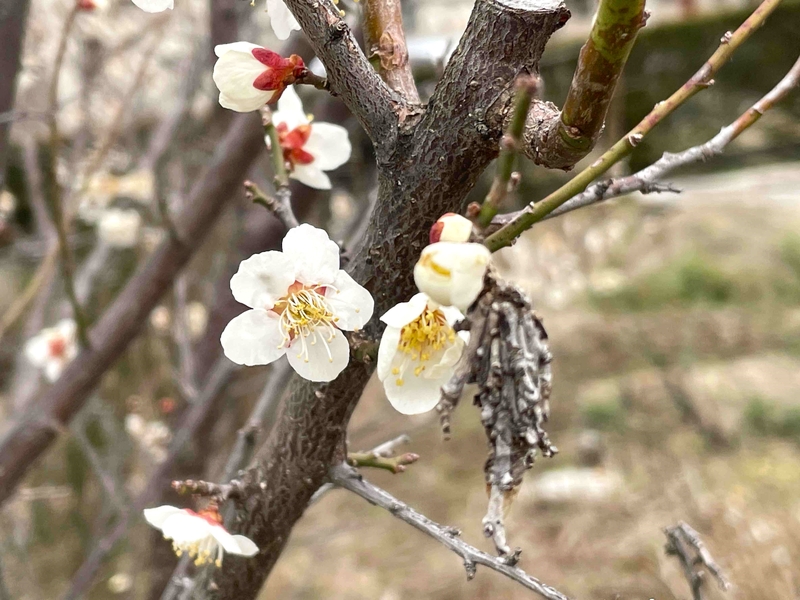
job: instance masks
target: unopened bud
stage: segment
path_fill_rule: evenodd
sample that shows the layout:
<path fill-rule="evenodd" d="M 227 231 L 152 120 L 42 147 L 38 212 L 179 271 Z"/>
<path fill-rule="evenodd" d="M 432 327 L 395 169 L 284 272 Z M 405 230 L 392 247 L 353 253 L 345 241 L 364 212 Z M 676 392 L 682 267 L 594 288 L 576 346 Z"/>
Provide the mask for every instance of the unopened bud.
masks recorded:
<path fill-rule="evenodd" d="M 439 242 L 430 245 L 424 249 L 414 269 L 414 278 L 418 289 L 440 304 L 446 306 L 454 306 L 465 312 L 478 296 L 483 288 L 483 279 L 492 253 L 483 245 L 475 243 Z"/>
<path fill-rule="evenodd" d="M 453 213 L 446 213 L 435 222 L 430 231 L 430 243 L 433 244 L 439 242 L 465 242 L 469 241 L 473 226 L 471 221 L 460 215 Z"/>

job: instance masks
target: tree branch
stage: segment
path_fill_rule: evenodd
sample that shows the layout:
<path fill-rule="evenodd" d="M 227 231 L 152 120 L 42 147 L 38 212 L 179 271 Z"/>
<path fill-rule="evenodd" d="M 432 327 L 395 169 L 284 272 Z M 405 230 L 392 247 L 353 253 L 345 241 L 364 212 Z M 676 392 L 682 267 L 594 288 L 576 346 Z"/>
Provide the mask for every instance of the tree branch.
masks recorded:
<path fill-rule="evenodd" d="M 186 206 L 177 219 L 178 235 L 165 239 L 149 260 L 129 282 L 90 333 L 92 347 L 81 352 L 63 373 L 57 384 L 44 392 L 0 441 L 0 502 L 6 500 L 32 464 L 58 436 L 51 423 L 67 424 L 82 406 L 101 376 L 122 353 L 147 320 L 147 316 L 185 264 L 200 247 L 200 242 L 232 197 L 230 190 L 237 188 L 250 164 L 254 161 L 263 145 L 263 135 L 253 115 L 243 115 L 233 122 L 211 165 L 193 188 Z"/>
<path fill-rule="evenodd" d="M 316 54 L 324 64 L 331 91 L 343 100 L 376 146 L 390 145 L 397 136 L 398 115 L 394 112 L 402 106 L 402 100 L 390 90 L 366 59 L 348 26 L 330 0 L 319 0 L 312 2 L 305 0 L 287 0 L 286 4 L 301 26 Z"/>
<path fill-rule="evenodd" d="M 533 203 L 515 219 L 487 239 L 485 243 L 493 251 L 509 245 L 523 232 L 571 198 L 582 191 L 595 179 L 604 173 L 614 164 L 630 153 L 643 138 L 650 131 L 666 117 L 698 92 L 712 84 L 712 77 L 734 52 L 755 30 L 759 28 L 781 0 L 764 0 L 754 12 L 733 34 L 727 33 L 723 36 L 719 47 L 703 66 L 678 90 L 666 100 L 660 103 L 635 127 L 625 136 L 616 143 L 589 167 L 577 175 L 571 180 L 539 202 Z"/>
<path fill-rule="evenodd" d="M 13 2 L 9 1 L 3 4 L 3 14 L 0 14 L 0 37 L 3 41 L 3 50 L 0 54 L 0 80 L 3 84 L 0 88 L 0 115 L 11 114 L 14 104 L 16 88 L 16 76 L 20 68 L 20 60 L 29 4 L 29 0 L 18 0 Z M 9 135 L 13 119 L 0 119 L 0 192 L 4 188 L 7 152 Z"/>
<path fill-rule="evenodd" d="M 434 522 L 380 488 L 366 481 L 351 467 L 344 463 L 331 467 L 328 474 L 331 482 L 356 494 L 372 504 L 388 510 L 391 514 L 441 543 L 463 559 L 468 580 L 472 580 L 476 573 L 476 565 L 483 565 L 502 574 L 530 590 L 549 600 L 568 600 L 568 597 L 552 587 L 543 583 L 517 567 L 509 564 L 507 559 L 490 555 L 464 542 L 460 537 L 460 531 L 456 528 L 444 526 Z"/>
<path fill-rule="evenodd" d="M 698 565 L 704 566 L 715 578 L 721 590 L 726 591 L 732 586 L 726 578 L 701 539 L 699 533 L 683 521 L 672 527 L 665 528 L 664 532 L 667 537 L 666 553 L 678 557 L 693 594 L 693 600 L 702 600 L 702 587 L 704 580 L 702 574 L 698 569 Z"/>
<path fill-rule="evenodd" d="M 528 149 L 536 154 L 536 160 L 554 168 L 567 168 L 575 164 L 592 149 L 603 128 L 608 108 L 638 32 L 646 23 L 645 0 L 601 0 L 587 41 L 581 49 L 577 67 L 559 119 L 551 120 L 549 130 L 540 133 L 547 141 L 535 149 L 529 144 Z"/>
<path fill-rule="evenodd" d="M 512 103 L 514 81 L 520 72 L 536 73 L 543 49 L 551 34 L 564 23 L 567 11 L 558 0 L 477 0 L 464 35 L 425 111 L 416 124 L 407 123 L 394 144 L 376 142 L 379 183 L 378 201 L 361 245 L 348 266 L 349 274 L 371 292 L 375 300 L 375 315 L 380 315 L 398 302 L 407 300 L 415 291 L 411 267 L 428 241 L 429 225 L 444 213 L 465 208 L 465 198 L 483 168 L 497 155 L 503 124 Z M 249 498 L 238 514 L 238 530 L 255 541 L 262 551 L 250 560 L 227 560 L 224 572 L 214 573 L 208 585 L 194 590 L 195 598 L 248 600 L 255 597 L 278 558 L 296 521 L 301 517 L 313 493 L 324 483 L 329 465 L 345 460 L 345 435 L 348 421 L 375 365 L 352 361 L 334 382 L 318 384 L 296 379 L 268 441 L 256 454 L 257 465 L 241 477 L 270 483 L 265 490 Z M 362 332 L 367 338 L 378 339 L 380 326 L 375 318 Z M 288 4 L 303 25 L 295 6 L 298 0 L 290 0 Z M 358 94 L 370 83 L 358 82 Z"/>
<path fill-rule="evenodd" d="M 364 34 L 368 57 L 390 88 L 397 92 L 408 104 L 420 104 L 420 99 L 409 60 L 402 18 L 402 8 L 400 0 L 365 0 L 363 10 Z"/>
<path fill-rule="evenodd" d="M 741 133 L 754 124 L 769 110 L 800 84 L 800 57 L 792 68 L 775 87 L 732 123 L 721 129 L 719 133 L 707 142 L 678 153 L 665 153 L 658 161 L 634 174 L 621 178 L 611 179 L 593 184 L 580 194 L 573 197 L 541 220 L 547 220 L 596 203 L 638 191 L 643 193 L 664 192 L 680 192 L 675 187 L 658 182 L 678 168 L 691 164 L 704 161 L 723 153 L 728 144 L 737 138 Z M 519 217 L 525 210 L 494 218 L 492 227 L 496 230 Z"/>

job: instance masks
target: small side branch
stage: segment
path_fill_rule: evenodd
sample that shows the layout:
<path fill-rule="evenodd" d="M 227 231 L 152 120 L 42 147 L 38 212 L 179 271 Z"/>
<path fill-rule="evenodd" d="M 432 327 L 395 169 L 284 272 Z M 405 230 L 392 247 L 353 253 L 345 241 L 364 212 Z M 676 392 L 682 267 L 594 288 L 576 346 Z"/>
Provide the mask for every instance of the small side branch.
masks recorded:
<path fill-rule="evenodd" d="M 351 467 L 368 467 L 385 469 L 395 474 L 401 473 L 406 470 L 406 466 L 414 463 L 419 459 L 419 455 L 412 453 L 405 453 L 398 456 L 394 456 L 395 450 L 397 446 L 408 443 L 410 439 L 408 435 L 403 434 L 378 446 L 367 452 L 354 452 L 348 453 L 347 462 Z"/>
<path fill-rule="evenodd" d="M 573 164 L 591 150 L 602 130 L 612 97 L 639 31 L 646 24 L 645 0 L 601 0 L 588 40 L 581 49 L 578 64 L 556 127 L 555 135 L 550 136 L 555 147 L 543 151 L 559 153 L 559 160 Z M 555 158 L 548 158 L 549 163 L 556 162 Z"/>
<path fill-rule="evenodd" d="M 268 148 L 272 159 L 275 189 L 277 198 L 272 198 L 263 193 L 254 183 L 248 181 L 244 183 L 247 199 L 264 206 L 278 217 L 288 229 L 298 226 L 298 221 L 291 208 L 291 194 L 289 186 L 289 174 L 280 143 L 280 135 L 272 120 L 272 112 L 266 105 L 260 112 Z"/>
<path fill-rule="evenodd" d="M 507 131 L 501 140 L 501 149 L 497 164 L 497 172 L 489 192 L 482 206 L 477 220 L 483 228 L 490 224 L 492 219 L 497 213 L 511 186 L 514 163 L 521 146 L 521 142 L 526 120 L 533 98 L 536 94 L 539 86 L 539 80 L 537 76 L 523 75 L 516 80 L 517 93 L 511 120 Z"/>
<path fill-rule="evenodd" d="M 400 94 L 407 103 L 420 104 L 420 97 L 413 76 L 407 49 L 402 17 L 402 9 L 400 0 L 365 0 L 363 12 L 365 44 L 368 52 L 368 57 L 390 88 Z"/>
<path fill-rule="evenodd" d="M 486 240 L 486 245 L 493 251 L 509 245 L 523 232 L 552 212 L 572 197 L 582 192 L 594 180 L 607 171 L 610 167 L 629 154 L 655 126 L 698 92 L 710 86 L 713 82 L 713 76 L 739 46 L 750 37 L 755 30 L 759 28 L 779 4 L 781 0 L 765 0 L 733 34 L 727 33 L 723 36 L 719 47 L 697 72 L 696 74 L 666 100 L 660 103 L 625 136 L 616 143 L 589 167 L 577 175 L 571 180 L 539 202 L 532 203 L 513 220 Z"/>
<path fill-rule="evenodd" d="M 676 556 L 680 562 L 687 580 L 692 590 L 693 600 L 703 600 L 702 588 L 704 581 L 702 568 L 708 571 L 716 580 L 721 590 L 726 591 L 730 589 L 731 585 L 724 575 L 721 570 L 700 538 L 700 534 L 685 522 L 680 522 L 675 526 L 666 528 L 664 532 L 667 537 L 667 542 L 665 550 L 667 554 Z"/>
<path fill-rule="evenodd" d="M 460 530 L 434 522 L 380 488 L 366 481 L 351 467 L 344 463 L 330 468 L 329 478 L 336 485 L 352 492 L 374 505 L 388 510 L 391 514 L 441 543 L 447 548 L 462 558 L 468 580 L 474 579 L 478 565 L 483 565 L 504 575 L 526 588 L 535 592 L 547 600 L 569 600 L 567 596 L 550 586 L 543 583 L 517 567 L 510 564 L 507 558 L 490 556 L 460 539 Z"/>
<path fill-rule="evenodd" d="M 678 188 L 658 182 L 680 167 L 710 159 L 723 153 L 726 147 L 743 132 L 758 121 L 761 117 L 800 84 L 800 57 L 792 68 L 775 87 L 732 123 L 721 129 L 719 133 L 707 142 L 678 153 L 666 153 L 655 163 L 629 176 L 601 181 L 590 186 L 583 192 L 575 196 L 547 215 L 541 220 L 547 220 L 590 205 L 638 191 L 644 193 L 679 192 Z M 496 230 L 516 219 L 527 209 L 519 212 L 495 217 L 491 229 Z"/>
<path fill-rule="evenodd" d="M 267 195 L 254 183 L 248 180 L 244 182 L 245 194 L 247 199 L 252 202 L 263 206 L 275 215 L 284 225 L 288 229 L 298 226 L 298 220 L 294 214 L 287 194 L 279 194 L 279 198 Z"/>

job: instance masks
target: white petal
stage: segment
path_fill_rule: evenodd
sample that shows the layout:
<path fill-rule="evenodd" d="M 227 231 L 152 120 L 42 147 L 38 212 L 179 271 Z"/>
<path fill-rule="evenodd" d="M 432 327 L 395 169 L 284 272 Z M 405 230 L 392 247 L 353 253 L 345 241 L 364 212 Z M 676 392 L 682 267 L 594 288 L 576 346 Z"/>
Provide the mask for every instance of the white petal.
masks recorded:
<path fill-rule="evenodd" d="M 339 270 L 334 278 L 333 287 L 328 290 L 326 297 L 333 310 L 334 316 L 338 318 L 336 325 L 341 329 L 350 331 L 361 329 L 371 319 L 374 309 L 374 301 L 370 293 L 343 270 Z"/>
<path fill-rule="evenodd" d="M 457 322 L 463 320 L 464 316 L 462 312 L 457 308 L 453 306 L 442 306 L 438 308 L 443 313 L 448 324 L 452 326 Z"/>
<path fill-rule="evenodd" d="M 462 354 L 465 346 L 465 341 L 461 336 L 456 336 L 454 341 L 446 347 L 445 351 L 442 353 L 437 362 L 426 370 L 426 376 L 431 379 L 438 378 L 443 379 L 442 385 L 449 379 L 453 372 L 455 366 Z"/>
<path fill-rule="evenodd" d="M 380 320 L 392 327 L 401 328 L 410 323 L 422 314 L 428 303 L 429 299 L 427 295 L 423 293 L 417 293 L 407 302 L 401 302 L 394 306 L 381 316 Z"/>
<path fill-rule="evenodd" d="M 312 188 L 326 190 L 331 189 L 332 185 L 329 177 L 315 163 L 305 164 L 297 164 L 291 172 L 290 177 L 297 180 L 306 185 Z"/>
<path fill-rule="evenodd" d="M 245 53 L 252 53 L 252 50 L 256 48 L 261 48 L 261 46 L 247 42 L 241 41 L 232 43 L 216 45 L 214 49 L 215 54 L 217 57 L 221 57 L 228 52 L 235 51 Z"/>
<path fill-rule="evenodd" d="M 158 507 L 144 510 L 144 517 L 149 524 L 159 529 L 161 529 L 167 518 L 183 511 L 183 510 L 173 506 L 168 505 L 164 505 Z"/>
<path fill-rule="evenodd" d="M 270 16 L 272 29 L 279 40 L 286 40 L 293 30 L 299 30 L 300 26 L 295 18 L 286 5 L 283 0 L 267 0 L 267 10 Z"/>
<path fill-rule="evenodd" d="M 329 171 L 337 168 L 346 163 L 351 155 L 352 149 L 347 130 L 343 126 L 322 122 L 312 122 L 310 136 L 302 148 L 314 157 L 314 166 L 324 171 Z"/>
<path fill-rule="evenodd" d="M 44 369 L 46 378 L 51 382 L 57 381 L 61 374 L 63 370 L 65 363 L 62 359 L 50 358 L 46 363 Z"/>
<path fill-rule="evenodd" d="M 132 0 L 134 4 L 144 11 L 152 13 L 161 12 L 167 9 L 173 9 L 174 5 L 173 0 Z"/>
<path fill-rule="evenodd" d="M 231 288 L 234 298 L 239 302 L 253 308 L 261 308 L 268 309 L 272 308 L 277 300 L 286 295 L 289 287 L 296 280 L 296 271 L 294 263 L 286 254 L 276 251 L 269 251 L 254 255 L 241 262 L 238 270 L 231 280 Z"/>
<path fill-rule="evenodd" d="M 335 328 L 332 339 L 328 342 L 327 333 L 321 330 L 317 330 L 309 337 L 302 339 L 295 339 L 292 345 L 287 352 L 287 357 L 291 365 L 300 376 L 313 382 L 325 382 L 334 380 L 347 365 L 349 361 L 349 344 L 341 331 Z M 308 355 L 307 360 L 303 354 L 303 340 Z"/>
<path fill-rule="evenodd" d="M 289 86 L 283 93 L 277 104 L 277 110 L 273 114 L 273 122 L 277 125 L 284 122 L 290 130 L 302 125 L 308 124 L 308 119 L 303 107 L 302 102 L 293 86 Z M 275 0 L 277 1 L 282 3 L 282 0 Z"/>
<path fill-rule="evenodd" d="M 163 523 L 161 527 L 164 537 L 174 540 L 179 543 L 189 543 L 202 540 L 210 537 L 212 526 L 204 519 L 198 516 L 191 515 L 184 510 L 168 517 Z"/>
<path fill-rule="evenodd" d="M 215 84 L 220 91 L 220 103 L 223 107 L 240 112 L 246 112 L 257 110 L 271 99 L 274 94 L 273 90 L 267 91 L 260 90 L 253 86 L 255 80 L 268 68 L 253 56 L 252 51 L 236 44 L 229 44 L 215 48 L 222 52 L 214 66 L 213 73 L 213 79 Z M 237 44 L 246 44 L 241 42 Z"/>
<path fill-rule="evenodd" d="M 326 231 L 305 223 L 289 230 L 283 240 L 282 245 L 283 253 L 293 264 L 295 270 L 294 277 L 302 283 L 310 285 L 325 284 L 332 284 L 339 270 L 340 252 L 338 245 L 330 239 Z"/>
<path fill-rule="evenodd" d="M 244 536 L 238 535 L 233 535 L 228 532 L 221 526 L 212 526 L 210 529 L 211 534 L 223 548 L 226 552 L 237 555 L 252 556 L 258 552 L 258 547 L 250 540 Z"/>
<path fill-rule="evenodd" d="M 481 244 L 467 243 L 437 242 L 426 247 L 414 269 L 414 279 L 418 288 L 440 304 L 455 306 L 463 311 L 467 309 L 481 291 L 483 284 L 483 278 L 491 256 L 489 250 Z"/>
<path fill-rule="evenodd" d="M 220 336 L 224 353 L 230 360 L 238 364 L 250 366 L 268 364 L 280 358 L 288 350 L 282 345 L 283 337 L 279 324 L 279 317 L 274 313 L 259 309 L 249 310 L 230 321 Z"/>
<path fill-rule="evenodd" d="M 443 376 L 436 378 L 431 378 L 414 375 L 414 366 L 418 363 L 412 363 L 406 370 L 398 375 L 389 375 L 383 382 L 385 392 L 389 401 L 398 412 L 409 415 L 423 413 L 435 408 L 439 401 L 441 393 L 440 388 L 448 380 L 450 376 Z M 400 355 L 396 355 L 395 366 L 399 367 Z M 398 381 L 402 381 L 402 385 L 398 385 Z"/>
<path fill-rule="evenodd" d="M 390 375 L 391 367 L 397 353 L 401 335 L 401 329 L 391 326 L 387 326 L 381 338 L 378 352 L 377 365 L 377 373 L 379 380 L 383 381 Z"/>
<path fill-rule="evenodd" d="M 232 536 L 239 548 L 238 552 L 234 552 L 237 554 L 248 557 L 253 556 L 258 553 L 259 549 L 254 542 L 245 536 L 239 535 L 234 535 Z"/>
<path fill-rule="evenodd" d="M 76 338 L 77 328 L 76 322 L 72 319 L 61 319 L 55 326 L 54 328 L 68 343 Z"/>
<path fill-rule="evenodd" d="M 46 364 L 49 358 L 49 340 L 47 334 L 41 333 L 26 342 L 24 349 L 24 353 L 29 362 L 37 368 L 43 368 Z"/>

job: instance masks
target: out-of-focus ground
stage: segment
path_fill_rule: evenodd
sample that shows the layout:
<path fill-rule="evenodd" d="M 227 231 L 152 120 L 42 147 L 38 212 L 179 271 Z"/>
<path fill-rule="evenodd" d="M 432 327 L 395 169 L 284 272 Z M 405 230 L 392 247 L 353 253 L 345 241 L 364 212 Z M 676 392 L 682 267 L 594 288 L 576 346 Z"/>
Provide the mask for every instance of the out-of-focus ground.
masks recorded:
<path fill-rule="evenodd" d="M 502 256 L 502 271 L 529 291 L 547 328 L 555 357 L 551 437 L 561 451 L 554 459 L 539 459 L 527 476 L 508 522 L 512 544 L 523 548 L 521 567 L 573 597 L 604 599 L 689 599 L 690 593 L 676 560 L 665 556 L 662 528 L 684 519 L 697 529 L 736 587 L 724 597 L 709 581 L 707 599 L 792 599 L 800 593 L 800 233 L 800 168 L 794 162 L 678 181 L 682 195 L 626 199 L 541 225 Z M 468 583 L 458 557 L 387 513 L 344 491 L 333 491 L 305 514 L 261 598 L 396 600 L 410 598 L 530 598 L 529 591 L 480 566 L 475 580 Z M 482 537 L 480 523 L 487 506 L 482 469 L 486 448 L 477 410 L 465 398 L 455 415 L 453 440 L 442 442 L 435 413 L 409 418 L 394 413 L 375 384 L 358 406 L 351 430 L 352 447 L 369 448 L 404 431 L 412 435 L 411 449 L 423 458 L 401 476 L 369 471 L 364 475 L 435 520 L 461 528 L 465 539 L 490 552 L 492 544 Z"/>

